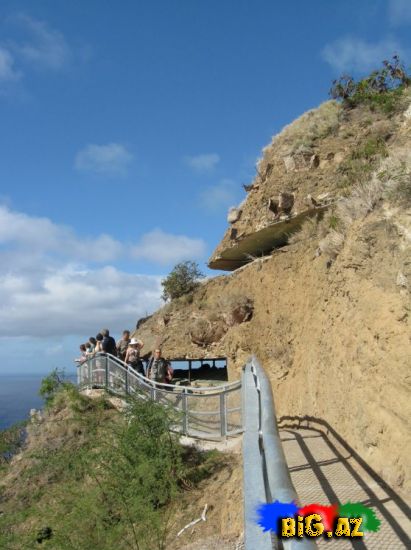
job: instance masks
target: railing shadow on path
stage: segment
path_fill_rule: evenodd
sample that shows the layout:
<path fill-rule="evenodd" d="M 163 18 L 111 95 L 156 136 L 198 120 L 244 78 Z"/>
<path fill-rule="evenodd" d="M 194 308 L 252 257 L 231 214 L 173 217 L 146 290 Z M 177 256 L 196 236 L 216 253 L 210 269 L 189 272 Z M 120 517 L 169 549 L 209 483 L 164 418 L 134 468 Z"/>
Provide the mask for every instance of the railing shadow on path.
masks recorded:
<path fill-rule="evenodd" d="M 304 470 L 311 470 L 322 490 L 331 503 L 339 502 L 336 486 L 325 473 L 328 469 L 339 466 L 345 469 L 346 475 L 345 480 L 349 479 L 351 487 L 358 486 L 357 493 L 366 496 L 359 500 L 362 504 L 374 508 L 381 519 L 388 524 L 397 537 L 399 546 L 389 546 L 389 548 L 411 548 L 410 539 L 403 524 L 411 522 L 411 510 L 409 506 L 399 494 L 394 491 L 340 435 L 329 423 L 322 419 L 311 416 L 281 416 L 278 421 L 278 426 L 282 436 L 283 444 L 287 442 L 288 435 L 296 441 L 299 447 L 300 455 L 304 457 L 303 463 L 293 465 L 289 468 L 291 475 Z M 358 539 L 352 542 L 355 548 L 368 548 L 367 542 Z M 322 448 L 326 451 L 322 454 L 331 458 L 319 459 L 314 450 Z M 401 515 L 408 521 L 404 522 L 398 519 Z M 395 512 L 387 508 L 387 505 L 396 508 Z M 364 481 L 367 476 L 370 482 Z"/>

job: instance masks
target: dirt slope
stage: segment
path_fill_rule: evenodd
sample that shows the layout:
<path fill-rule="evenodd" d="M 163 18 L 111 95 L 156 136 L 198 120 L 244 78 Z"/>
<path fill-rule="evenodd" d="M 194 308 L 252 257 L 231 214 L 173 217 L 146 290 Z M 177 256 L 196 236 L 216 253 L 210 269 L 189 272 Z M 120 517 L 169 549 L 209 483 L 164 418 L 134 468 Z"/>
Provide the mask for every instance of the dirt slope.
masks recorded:
<path fill-rule="evenodd" d="M 288 173 L 284 161 L 284 146 L 290 147 L 290 127 L 265 150 L 259 168 L 260 174 L 269 161 L 276 167 L 257 190 L 250 191 L 237 225 L 240 232 L 252 232 L 269 222 L 265 205 L 268 197 L 292 186 L 296 195 L 295 209 L 302 208 L 304 196 L 317 192 L 333 194 L 337 205 L 320 221 L 308 222 L 288 245 L 230 274 L 205 281 L 195 293 L 168 304 L 141 325 L 137 333 L 149 348 L 162 343 L 165 355 L 172 357 L 228 356 L 231 379 L 238 378 L 242 366 L 251 353 L 257 354 L 271 378 L 278 415 L 310 415 L 324 419 L 390 484 L 403 494 L 410 491 L 411 333 L 410 329 L 411 243 L 410 173 L 411 169 L 411 112 L 406 103 L 391 117 L 361 109 L 340 114 L 340 107 L 327 103 L 307 119 L 318 119 L 316 138 L 310 141 L 320 160 L 317 168 L 303 159 L 299 166 L 288 161 Z M 332 113 L 332 131 L 317 132 L 325 110 Z M 304 140 L 307 125 L 300 120 L 294 127 L 300 140 Z M 231 244 L 228 232 L 219 246 L 220 251 Z M 248 315 L 238 315 L 246 308 Z"/>

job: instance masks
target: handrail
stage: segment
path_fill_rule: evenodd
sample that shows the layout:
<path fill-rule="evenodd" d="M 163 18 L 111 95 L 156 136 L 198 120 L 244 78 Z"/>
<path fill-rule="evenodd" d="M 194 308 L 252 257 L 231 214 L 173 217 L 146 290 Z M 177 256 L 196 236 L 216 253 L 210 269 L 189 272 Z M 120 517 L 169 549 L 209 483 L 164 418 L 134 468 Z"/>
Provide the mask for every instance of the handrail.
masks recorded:
<path fill-rule="evenodd" d="M 156 388 L 170 389 L 171 388 L 183 391 L 183 388 L 188 388 L 189 392 L 195 391 L 200 393 L 202 392 L 209 393 L 207 392 L 219 393 L 233 389 L 241 388 L 241 380 L 215 386 L 206 387 L 206 386 L 190 387 L 172 384 L 161 383 L 152 380 L 140 374 L 129 365 L 117 357 L 111 354 L 103 352 L 97 352 L 91 357 L 108 357 L 120 367 L 131 372 L 136 376 L 148 384 Z"/>
<path fill-rule="evenodd" d="M 237 406 L 236 401 L 240 399 L 241 391 L 241 380 L 228 384 L 212 387 L 201 387 L 183 386 L 161 383 L 151 380 L 138 372 L 118 358 L 108 353 L 98 352 L 78 365 L 78 385 L 84 389 L 102 388 L 120 396 L 134 395 L 146 399 L 154 400 L 175 410 L 176 418 L 172 430 L 191 437 L 206 439 L 219 439 L 243 433 L 241 406 Z"/>
<path fill-rule="evenodd" d="M 244 407 L 244 429 L 243 445 L 245 545 L 245 550 L 280 548 L 280 543 L 277 537 L 263 532 L 256 522 L 256 509 L 259 504 L 269 503 L 277 500 L 283 502 L 298 502 L 298 497 L 291 480 L 278 430 L 271 386 L 266 373 L 254 355 L 244 368 L 243 375 Z M 287 550 L 310 550 L 317 547 L 310 539 L 293 539 L 282 541 L 282 547 Z"/>

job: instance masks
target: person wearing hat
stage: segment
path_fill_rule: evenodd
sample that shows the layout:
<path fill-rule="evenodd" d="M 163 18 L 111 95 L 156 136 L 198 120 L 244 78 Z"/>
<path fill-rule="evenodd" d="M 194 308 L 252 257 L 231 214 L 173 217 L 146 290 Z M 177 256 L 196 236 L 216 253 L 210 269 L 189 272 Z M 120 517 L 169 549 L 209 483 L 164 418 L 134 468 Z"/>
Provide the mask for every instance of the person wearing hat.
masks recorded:
<path fill-rule="evenodd" d="M 142 341 L 136 338 L 132 338 L 127 349 L 125 357 L 125 362 L 135 370 L 144 376 L 144 369 L 143 364 L 140 358 L 140 351 L 144 345 Z"/>

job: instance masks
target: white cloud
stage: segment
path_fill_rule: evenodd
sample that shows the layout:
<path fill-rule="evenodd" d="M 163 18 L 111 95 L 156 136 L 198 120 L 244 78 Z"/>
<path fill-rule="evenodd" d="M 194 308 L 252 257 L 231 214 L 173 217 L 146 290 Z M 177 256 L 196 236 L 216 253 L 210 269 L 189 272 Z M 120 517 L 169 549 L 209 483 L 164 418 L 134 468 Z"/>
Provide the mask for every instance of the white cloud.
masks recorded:
<path fill-rule="evenodd" d="M 101 235 L 94 238 L 78 235 L 72 228 L 57 224 L 47 218 L 31 216 L 0 205 L 0 336 L 5 337 L 20 337 L 61 338 L 66 335 L 77 335 L 84 338 L 96 333 L 103 326 L 108 326 L 116 334 L 127 326 L 132 327 L 137 319 L 156 309 L 161 304 L 161 276 L 125 272 L 108 263 L 118 258 L 124 259 L 131 258 L 147 260 L 164 265 L 168 263 L 173 264 L 181 260 L 201 257 L 205 252 L 205 243 L 199 239 L 194 239 L 181 235 L 170 235 L 158 229 L 143 236 L 137 245 L 122 243 L 107 235 Z M 61 348 L 55 348 L 47 351 L 46 346 L 43 353 L 50 357 Z M 95 267 L 93 262 L 100 262 L 100 267 Z"/>
<path fill-rule="evenodd" d="M 384 59 L 391 58 L 394 53 L 399 53 L 402 59 L 407 57 L 408 51 L 401 46 L 398 41 L 390 37 L 380 41 L 372 43 L 358 38 L 347 36 L 325 46 L 322 52 L 322 56 L 327 63 L 335 70 L 340 73 L 347 71 L 360 72 L 368 71 L 379 67 Z"/>
<path fill-rule="evenodd" d="M 219 162 L 220 158 L 218 154 L 214 153 L 208 154 L 201 154 L 194 156 L 188 156 L 184 157 L 184 162 L 191 168 L 195 171 L 201 173 L 209 172 L 213 170 Z"/>
<path fill-rule="evenodd" d="M 77 236 L 70 227 L 56 224 L 47 218 L 29 216 L 23 213 L 12 211 L 8 207 L 0 205 L 0 244 L 12 244 L 31 253 L 29 255 L 48 253 L 60 257 L 69 258 L 73 261 L 88 261 L 105 262 L 114 260 L 123 253 L 123 245 L 108 235 L 103 234 L 96 237 L 90 237 L 86 238 Z"/>
<path fill-rule="evenodd" d="M 217 212 L 230 206 L 238 200 L 239 189 L 235 182 L 229 179 L 223 179 L 217 184 L 206 188 L 200 195 L 201 203 L 209 212 Z"/>
<path fill-rule="evenodd" d="M 206 246 L 204 240 L 192 238 L 182 235 L 173 235 L 156 229 L 143 235 L 137 245 L 125 244 L 106 234 L 102 234 L 94 237 L 88 237 L 77 235 L 71 227 L 54 223 L 49 218 L 30 216 L 24 213 L 14 211 L 4 205 L 0 205 L 0 245 L 8 245 L 3 252 L 3 260 L 21 267 L 26 267 L 33 257 L 41 257 L 47 254 L 49 265 L 52 259 L 58 264 L 62 259 L 77 263 L 90 262 L 106 263 L 121 258 L 131 258 L 148 260 L 163 265 L 176 262 L 183 259 L 198 258 L 204 255 Z"/>
<path fill-rule="evenodd" d="M 80 171 L 104 175 L 120 176 L 126 175 L 128 167 L 132 161 L 133 157 L 124 145 L 116 143 L 110 143 L 105 145 L 88 144 L 85 148 L 78 152 L 75 158 L 75 168 Z"/>
<path fill-rule="evenodd" d="M 393 26 L 399 26 L 406 25 L 411 23 L 411 0 L 389 0 L 388 9 L 389 18 L 390 22 Z"/>
<path fill-rule="evenodd" d="M 95 270 L 78 269 L 67 265 L 57 269 L 49 270 L 47 264 L 42 271 L 38 270 L 34 273 L 28 269 L 17 274 L 7 274 L 0 277 L 0 333 L 4 336 L 32 336 L 48 338 L 57 336 L 78 335 L 84 338 L 96 333 L 104 326 L 109 326 L 112 332 L 120 332 L 124 326 L 133 325 L 138 318 L 155 309 L 160 305 L 161 277 L 148 275 L 128 274 L 109 266 Z"/>
<path fill-rule="evenodd" d="M 106 235 L 101 235 L 94 238 L 78 236 L 70 227 L 56 224 L 47 218 L 36 217 L 13 211 L 4 206 L 0 206 L 0 335 L 5 336 L 33 336 L 48 337 L 72 334 L 92 334 L 99 330 L 103 324 L 116 331 L 134 322 L 148 311 L 155 309 L 160 303 L 160 283 L 161 277 L 126 273 L 110 265 L 94 269 L 89 263 L 95 261 L 104 263 L 130 254 L 131 248 Z"/>
<path fill-rule="evenodd" d="M 133 249 L 132 253 L 133 257 L 147 260 L 165 265 L 171 263 L 176 263 L 185 260 L 190 260 L 200 258 L 206 253 L 206 246 L 204 240 L 191 238 L 181 235 L 174 235 L 166 233 L 159 229 L 155 229 L 149 233 L 145 234 L 137 245 Z"/>
<path fill-rule="evenodd" d="M 6 49 L 0 46 L 0 82 L 13 81 L 18 80 L 21 76 L 19 72 L 15 69 L 14 64 L 14 59 L 10 52 Z"/>
<path fill-rule="evenodd" d="M 63 34 L 58 30 L 51 28 L 46 22 L 35 19 L 25 14 L 19 14 L 12 18 L 23 30 L 27 38 L 20 42 L 13 42 L 13 48 L 17 55 L 34 67 L 47 68 L 57 70 L 62 68 L 70 61 L 72 53 L 70 48 Z"/>

